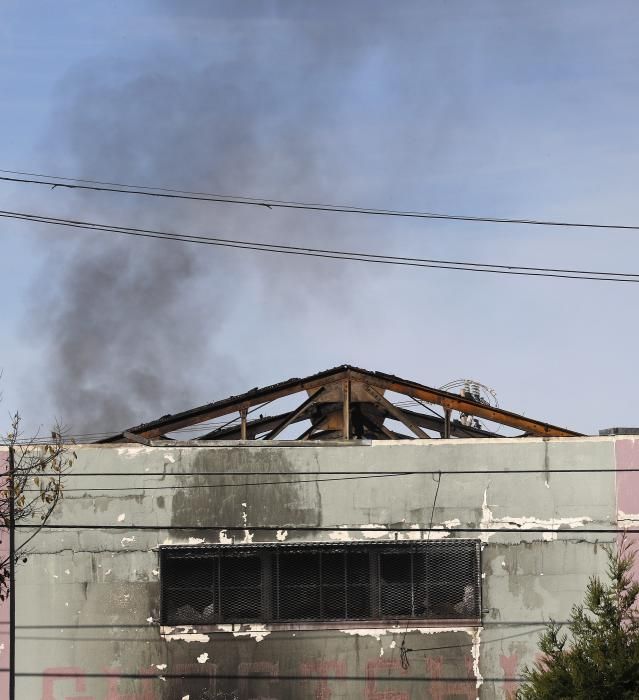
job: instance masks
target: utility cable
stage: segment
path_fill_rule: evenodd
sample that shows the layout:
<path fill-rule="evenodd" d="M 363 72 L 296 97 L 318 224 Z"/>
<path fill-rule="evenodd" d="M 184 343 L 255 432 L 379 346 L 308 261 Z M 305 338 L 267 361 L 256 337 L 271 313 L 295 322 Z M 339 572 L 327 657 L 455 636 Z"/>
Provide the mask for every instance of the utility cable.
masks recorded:
<path fill-rule="evenodd" d="M 625 273 L 557 268 L 533 267 L 418 258 L 305 247 L 185 234 L 178 234 L 158 230 L 127 227 L 46 216 L 29 213 L 1 210 L 0 217 L 4 218 L 121 235 L 245 250 L 336 260 L 388 265 L 487 273 L 533 277 L 624 283 L 639 283 L 639 273 Z"/>
<path fill-rule="evenodd" d="M 413 649 L 408 649 L 405 644 L 409 623 L 407 622 L 400 648 L 400 662 L 403 670 L 407 670 L 410 665 L 408 654 Z M 430 539 L 430 535 L 433 528 L 434 514 L 441 481 L 442 473 L 438 471 L 436 482 L 437 484 L 432 505 L 429 527 L 426 539 L 427 543 Z"/>
<path fill-rule="evenodd" d="M 276 208 L 406 218 L 446 220 L 469 222 L 507 224 L 554 227 L 586 228 L 616 230 L 639 230 L 639 225 L 615 224 L 608 224 L 527 218 L 511 218 L 491 216 L 467 215 L 408 210 L 389 209 L 311 202 L 257 198 L 241 195 L 227 195 L 157 187 L 152 187 L 114 182 L 76 178 L 69 178 L 51 175 L 0 169 L 0 173 L 6 173 L 0 180 L 18 184 L 28 184 L 48 186 L 54 189 L 59 188 L 134 195 L 163 198 L 218 203 L 246 205 L 272 209 Z M 29 179 L 6 176 L 9 175 L 20 175 L 39 179 Z"/>
<path fill-rule="evenodd" d="M 432 532 L 467 533 L 486 533 L 569 534 L 576 536 L 583 534 L 617 534 L 639 532 L 630 528 L 609 527 L 601 528 L 572 527 L 561 529 L 562 522 L 557 522 L 556 527 L 527 527 L 526 524 L 516 527 L 453 527 L 444 525 L 432 527 L 407 527 L 401 526 L 371 527 L 335 525 L 331 526 L 296 526 L 284 524 L 265 526 L 254 526 L 243 523 L 235 525 L 180 525 L 170 524 L 160 525 L 110 524 L 96 523 L 90 524 L 62 523 L 48 523 L 44 525 L 19 523 L 14 526 L 19 529 L 29 529 L 38 528 L 48 530 L 100 530 L 129 531 L 133 530 L 144 531 L 239 531 L 272 532 L 278 530 L 286 530 L 290 532 L 373 532 L 381 534 L 390 534 L 399 532 L 420 533 Z"/>
<path fill-rule="evenodd" d="M 63 474 L 64 478 L 71 477 L 129 477 L 138 476 L 162 478 L 166 477 L 225 476 L 285 476 L 298 475 L 302 476 L 313 475 L 322 476 L 379 475 L 383 476 L 396 474 L 407 475 L 437 475 L 445 471 L 440 468 L 435 470 L 403 469 L 398 471 L 382 470 L 337 470 L 261 471 L 241 471 L 237 470 L 217 471 L 169 472 L 124 471 L 120 472 L 115 471 L 103 472 L 76 472 L 70 471 Z M 634 473 L 639 472 L 639 467 L 620 468 L 616 467 L 604 468 L 566 468 L 494 469 L 481 468 L 475 469 L 452 469 L 443 473 L 454 475 L 502 475 L 533 474 L 576 474 L 591 473 L 595 474 L 606 473 L 614 474 L 621 473 Z M 37 476 L 57 476 L 60 472 L 50 471 L 42 471 Z"/>

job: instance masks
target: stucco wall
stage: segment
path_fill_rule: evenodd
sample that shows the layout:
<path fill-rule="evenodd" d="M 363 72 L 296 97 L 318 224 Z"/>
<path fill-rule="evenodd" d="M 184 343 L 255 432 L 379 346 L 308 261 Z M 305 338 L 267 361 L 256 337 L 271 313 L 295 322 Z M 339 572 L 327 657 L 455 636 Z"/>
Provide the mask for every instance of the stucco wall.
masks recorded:
<path fill-rule="evenodd" d="M 616 438 L 418 441 L 336 446 L 296 446 L 272 445 L 189 447 L 80 447 L 67 493 L 52 523 L 85 527 L 41 532 L 28 561 L 18 569 L 17 697 L 47 700 L 127 700 L 227 698 L 408 700 L 414 698 L 502 698 L 513 689 L 522 664 L 533 661 L 538 630 L 547 618 L 566 619 L 572 604 L 580 600 L 589 576 L 606 570 L 602 545 L 616 536 L 580 533 L 580 529 L 615 527 L 617 520 L 616 459 L 634 463 L 633 450 Z M 400 667 L 399 648 L 405 628 L 361 629 L 310 629 L 287 632 L 245 627 L 229 631 L 175 629 L 162 636 L 159 626 L 158 544 L 195 541 L 327 541 L 345 539 L 427 537 L 426 532 L 399 532 L 393 528 L 428 527 L 437 483 L 431 474 L 287 484 L 296 477 L 259 475 L 282 471 L 323 473 L 350 470 L 442 470 L 433 523 L 486 530 L 458 536 L 482 538 L 483 616 L 481 628 L 420 628 L 407 631 L 406 645 L 415 649 L 407 672 Z M 575 467 L 603 470 L 597 474 L 558 474 L 544 471 Z M 190 476 L 201 471 L 258 472 L 247 476 Z M 183 674 L 210 674 L 210 681 L 172 679 Z M 539 474 L 507 475 L 509 469 L 539 469 Z M 347 531 L 348 526 L 376 526 L 379 531 Z M 292 526 L 329 527 L 321 531 L 293 531 Z M 171 488 L 212 483 L 227 485 L 214 488 Z M 170 529 L 210 525 L 210 532 Z M 126 675 L 152 673 L 154 678 L 128 679 Z M 455 475 L 466 469 L 496 473 Z M 87 472 L 115 473 L 111 476 L 83 476 Z M 246 678 L 258 674 L 274 677 L 270 680 Z M 234 525 L 240 529 L 220 532 L 219 527 Z M 277 482 L 253 487 L 249 482 Z M 517 527 L 519 532 L 491 531 Z M 634 471 L 625 475 L 635 483 Z"/>

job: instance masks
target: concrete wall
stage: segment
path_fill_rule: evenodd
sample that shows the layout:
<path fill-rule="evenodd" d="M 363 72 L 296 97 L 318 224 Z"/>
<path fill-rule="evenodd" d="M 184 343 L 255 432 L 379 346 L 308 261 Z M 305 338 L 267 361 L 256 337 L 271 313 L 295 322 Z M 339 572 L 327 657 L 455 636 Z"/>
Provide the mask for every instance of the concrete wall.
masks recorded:
<path fill-rule="evenodd" d="M 617 517 L 616 465 L 639 466 L 639 442 L 608 437 L 600 438 L 421 441 L 343 445 L 239 444 L 198 447 L 82 447 L 67 483 L 68 491 L 52 523 L 87 527 L 45 530 L 32 545 L 34 550 L 18 571 L 17 697 L 38 700 L 136 700 L 237 698 L 411 700 L 415 698 L 503 698 L 515 688 L 522 664 L 534 661 L 538 631 L 547 619 L 566 620 L 572 604 L 581 600 L 589 576 L 605 572 L 603 545 L 616 537 L 579 532 L 584 528 L 615 528 Z M 344 539 L 427 537 L 418 532 L 396 532 L 393 528 L 428 527 L 437 483 L 430 474 L 337 481 L 284 483 L 296 478 L 268 473 L 321 471 L 323 478 L 344 470 L 442 470 L 433 523 L 486 529 L 449 536 L 478 537 L 484 544 L 482 555 L 484 613 L 481 628 L 411 628 L 406 635 L 407 646 L 414 649 L 409 670 L 402 670 L 398 653 L 405 628 L 270 630 L 257 626 L 205 629 L 159 629 L 158 545 L 162 543 L 292 541 L 336 541 Z M 637 485 L 636 472 L 623 473 L 625 514 L 639 521 L 639 505 L 627 493 Z M 190 474 L 203 471 L 260 472 L 257 476 L 198 477 Z M 597 474 L 555 474 L 547 470 L 575 467 L 601 469 Z M 347 532 L 347 526 L 376 526 L 376 532 Z M 224 488 L 172 488 L 209 483 L 226 483 Z M 507 475 L 509 469 L 539 469 L 539 474 Z M 330 527 L 325 531 L 292 531 L 291 526 Z M 208 680 L 170 678 L 182 674 L 209 675 Z M 172 530 L 173 527 L 211 526 L 209 531 Z M 86 472 L 116 473 L 112 476 L 84 476 Z M 498 473 L 455 474 L 466 469 Z M 152 674 L 152 678 L 126 678 L 136 674 Z M 235 525 L 240 529 L 220 531 L 220 527 Z M 246 485 L 268 480 L 272 485 Z"/>

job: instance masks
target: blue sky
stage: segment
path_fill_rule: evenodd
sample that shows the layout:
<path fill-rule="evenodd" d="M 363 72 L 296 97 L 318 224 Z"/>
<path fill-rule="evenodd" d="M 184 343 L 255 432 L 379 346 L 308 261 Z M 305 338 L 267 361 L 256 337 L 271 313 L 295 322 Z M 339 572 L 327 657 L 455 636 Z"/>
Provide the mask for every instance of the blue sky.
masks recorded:
<path fill-rule="evenodd" d="M 639 224 L 636 178 L 639 155 L 638 7 L 632 2 L 422 2 L 117 2 L 4 2 L 0 16 L 0 168 L 262 197 L 502 216 Z M 458 377 L 472 377 L 495 388 L 503 407 L 580 430 L 638 423 L 633 397 L 636 332 L 632 316 L 638 291 L 635 286 L 511 278 L 453 272 L 381 268 L 214 250 L 179 250 L 170 244 L 92 237 L 5 220 L 0 225 L 3 255 L 2 408 L 22 410 L 29 426 L 48 425 L 55 416 L 78 429 L 111 430 L 252 387 L 346 362 L 405 376 L 436 386 Z M 638 272 L 636 233 L 366 218 L 357 216 L 245 210 L 240 207 L 169 203 L 5 184 L 0 184 L 0 208 L 270 241 L 472 261 Z"/>

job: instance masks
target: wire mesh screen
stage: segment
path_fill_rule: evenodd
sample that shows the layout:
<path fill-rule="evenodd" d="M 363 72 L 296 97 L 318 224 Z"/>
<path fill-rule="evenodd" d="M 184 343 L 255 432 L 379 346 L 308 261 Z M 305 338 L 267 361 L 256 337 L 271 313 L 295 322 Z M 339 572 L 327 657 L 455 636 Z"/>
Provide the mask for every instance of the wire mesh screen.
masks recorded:
<path fill-rule="evenodd" d="M 456 539 L 444 541 L 395 542 L 391 543 L 287 544 L 232 546 L 161 547 L 162 624 L 212 624 L 216 623 L 321 621 L 393 619 L 471 619 L 480 617 L 480 547 L 477 541 Z"/>

